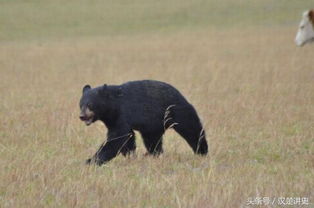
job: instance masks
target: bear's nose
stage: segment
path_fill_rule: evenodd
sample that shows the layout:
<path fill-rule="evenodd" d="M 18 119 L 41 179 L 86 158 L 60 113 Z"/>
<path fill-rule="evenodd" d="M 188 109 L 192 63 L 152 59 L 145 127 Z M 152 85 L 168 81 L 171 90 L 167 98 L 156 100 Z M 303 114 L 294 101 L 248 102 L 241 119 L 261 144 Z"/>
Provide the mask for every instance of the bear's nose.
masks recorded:
<path fill-rule="evenodd" d="M 83 115 L 81 115 L 79 116 L 80 120 L 84 121 L 85 120 L 85 116 Z"/>

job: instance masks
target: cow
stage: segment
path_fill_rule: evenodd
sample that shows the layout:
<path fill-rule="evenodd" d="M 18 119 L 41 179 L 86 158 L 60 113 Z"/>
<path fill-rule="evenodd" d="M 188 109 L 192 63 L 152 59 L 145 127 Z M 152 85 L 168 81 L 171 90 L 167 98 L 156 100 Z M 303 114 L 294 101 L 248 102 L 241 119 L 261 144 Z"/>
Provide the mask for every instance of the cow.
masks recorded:
<path fill-rule="evenodd" d="M 302 16 L 302 19 L 299 25 L 299 27 L 295 40 L 296 45 L 298 46 L 302 46 L 306 44 L 314 41 L 314 9 L 306 11 L 305 11 Z"/>

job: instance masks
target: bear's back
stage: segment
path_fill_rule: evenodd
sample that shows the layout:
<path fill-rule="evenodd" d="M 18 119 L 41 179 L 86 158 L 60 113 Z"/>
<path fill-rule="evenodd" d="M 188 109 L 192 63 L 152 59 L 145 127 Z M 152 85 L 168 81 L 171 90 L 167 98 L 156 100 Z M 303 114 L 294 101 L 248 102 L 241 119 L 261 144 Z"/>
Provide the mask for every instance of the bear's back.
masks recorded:
<path fill-rule="evenodd" d="M 138 101 L 140 101 L 144 103 L 158 103 L 162 106 L 167 105 L 186 104 L 188 102 L 187 101 L 179 91 L 175 88 L 169 84 L 160 81 L 150 80 L 143 80 L 139 81 L 134 81 L 128 82 L 122 85 L 123 95 L 124 93 L 125 98 L 134 99 Z"/>
<path fill-rule="evenodd" d="M 169 107 L 174 106 L 178 107 L 183 108 L 190 105 L 177 89 L 166 83 L 158 81 L 149 80 L 145 80 L 141 81 L 136 81 L 128 82 L 119 86 L 122 91 L 122 103 L 121 107 L 122 113 L 128 121 L 131 126 L 137 130 L 141 130 L 145 126 L 150 126 L 150 128 L 163 128 L 161 120 L 163 120 L 166 112 Z"/>

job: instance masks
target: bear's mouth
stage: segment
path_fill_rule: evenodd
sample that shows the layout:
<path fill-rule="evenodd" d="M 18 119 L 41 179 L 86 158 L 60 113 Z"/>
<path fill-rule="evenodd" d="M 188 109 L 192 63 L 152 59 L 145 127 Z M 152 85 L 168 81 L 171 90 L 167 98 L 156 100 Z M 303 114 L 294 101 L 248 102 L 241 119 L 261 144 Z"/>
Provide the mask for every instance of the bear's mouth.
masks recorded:
<path fill-rule="evenodd" d="M 95 121 L 95 116 L 94 112 L 89 109 L 90 108 L 85 108 L 81 113 L 79 118 L 80 118 L 81 121 L 86 122 L 84 123 L 88 126 Z"/>
<path fill-rule="evenodd" d="M 80 118 L 84 123 L 85 121 L 85 123 L 88 127 L 92 122 L 93 124 L 94 119 L 92 115 L 92 117 L 80 116 Z"/>

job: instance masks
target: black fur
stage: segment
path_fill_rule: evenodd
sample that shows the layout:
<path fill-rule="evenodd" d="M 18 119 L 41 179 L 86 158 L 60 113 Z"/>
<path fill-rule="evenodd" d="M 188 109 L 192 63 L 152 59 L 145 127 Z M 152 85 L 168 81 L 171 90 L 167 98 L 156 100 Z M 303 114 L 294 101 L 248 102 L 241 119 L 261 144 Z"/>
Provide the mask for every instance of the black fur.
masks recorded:
<path fill-rule="evenodd" d="M 94 114 L 93 121 L 100 120 L 105 124 L 108 129 L 107 141 L 87 163 L 94 162 L 99 165 L 110 160 L 120 153 L 127 155 L 135 151 L 135 136 L 133 130 L 139 131 L 144 141 L 145 146 L 149 154 L 158 155 L 163 152 L 162 143 L 162 136 L 167 128 L 171 127 L 183 137 L 191 147 L 196 154 L 206 155 L 208 151 L 208 147 L 202 125 L 196 112 L 193 106 L 181 95 L 179 91 L 170 85 L 163 82 L 148 80 L 136 81 L 130 82 L 120 85 L 104 85 L 96 88 L 92 88 L 87 84 L 83 89 L 83 94 L 79 104 L 82 111 L 88 107 Z"/>

